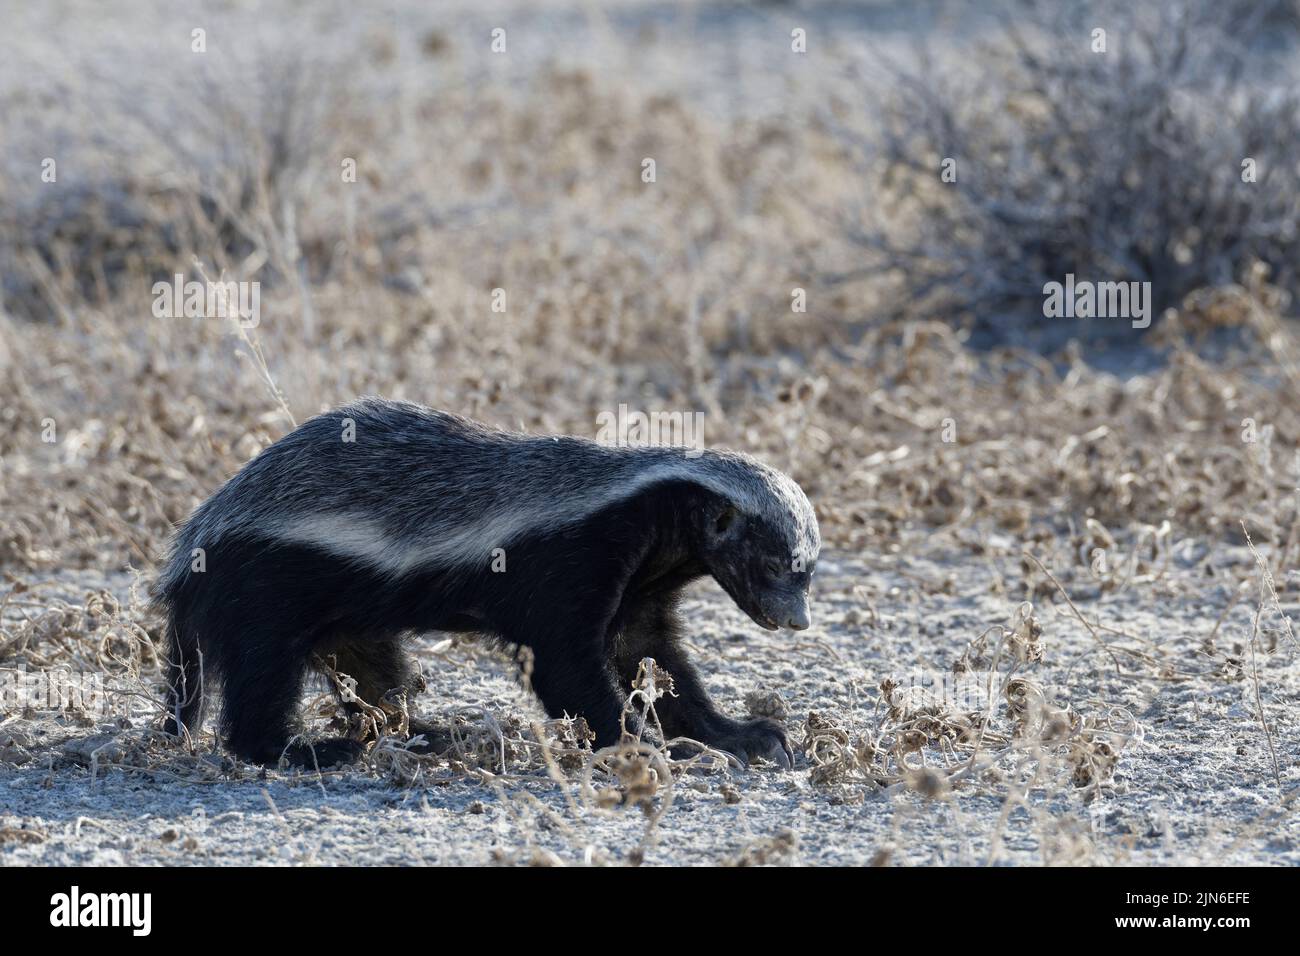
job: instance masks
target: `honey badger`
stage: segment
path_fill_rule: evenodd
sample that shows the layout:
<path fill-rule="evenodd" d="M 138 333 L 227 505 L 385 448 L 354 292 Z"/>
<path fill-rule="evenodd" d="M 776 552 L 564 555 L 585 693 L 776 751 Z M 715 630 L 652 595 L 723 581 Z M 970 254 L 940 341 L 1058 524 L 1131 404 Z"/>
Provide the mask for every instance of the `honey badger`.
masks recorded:
<path fill-rule="evenodd" d="M 196 510 L 178 531 L 152 593 L 167 622 L 171 733 L 198 730 L 210 688 L 222 690 L 221 726 L 228 748 L 249 761 L 329 765 L 355 758 L 362 746 L 346 738 L 291 745 L 304 678 L 319 655 L 356 680 L 358 697 L 372 704 L 393 689 L 417 690 L 420 676 L 402 646 L 405 636 L 426 631 L 479 632 L 532 651 L 531 685 L 550 715 L 583 716 L 602 747 L 618 741 L 623 697 L 643 657 L 653 657 L 673 678 L 675 693 L 657 704 L 665 735 L 696 739 L 746 760 L 762 756 L 789 768 L 791 751 L 781 727 L 771 719 L 734 720 L 718 712 L 680 644 L 679 594 L 690 581 L 709 574 L 756 623 L 770 630 L 809 626 L 808 591 L 821 544 L 814 510 L 794 480 L 746 455 L 709 450 L 692 457 L 679 448 L 614 448 L 576 437 L 540 437 L 506 432 L 413 404 L 368 398 L 311 419 L 259 454 Z M 411 733 L 431 735 L 434 728 L 413 718 Z"/>

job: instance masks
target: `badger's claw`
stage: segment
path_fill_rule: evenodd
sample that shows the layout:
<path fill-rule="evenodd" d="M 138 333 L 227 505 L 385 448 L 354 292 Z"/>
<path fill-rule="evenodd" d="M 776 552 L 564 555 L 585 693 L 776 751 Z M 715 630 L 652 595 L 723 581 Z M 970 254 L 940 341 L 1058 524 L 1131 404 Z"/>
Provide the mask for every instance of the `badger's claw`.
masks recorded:
<path fill-rule="evenodd" d="M 736 723 L 724 733 L 710 741 L 711 745 L 734 755 L 746 769 L 750 760 L 761 758 L 774 762 L 783 770 L 791 770 L 793 766 L 793 753 L 783 728 L 774 720 L 767 718 L 758 718 Z"/>
<path fill-rule="evenodd" d="M 775 753 L 770 756 L 780 767 L 784 771 L 789 771 L 793 769 L 793 755 L 789 742 L 783 739 L 780 747 Z"/>

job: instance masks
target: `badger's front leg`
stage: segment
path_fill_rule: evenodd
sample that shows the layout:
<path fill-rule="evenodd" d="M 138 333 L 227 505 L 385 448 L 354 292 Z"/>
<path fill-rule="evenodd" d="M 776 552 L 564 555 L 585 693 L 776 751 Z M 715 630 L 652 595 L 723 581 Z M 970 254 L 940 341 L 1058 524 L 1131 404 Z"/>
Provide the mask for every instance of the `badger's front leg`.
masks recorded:
<path fill-rule="evenodd" d="M 630 685 L 643 658 L 652 657 L 673 679 L 673 692 L 663 697 L 655 704 L 666 738 L 687 737 L 732 754 L 745 763 L 755 758 L 767 758 L 787 770 L 793 765 L 793 754 L 784 730 L 777 721 L 767 718 L 736 720 L 722 714 L 709 696 L 695 667 L 690 663 L 680 642 L 683 628 L 676 608 L 677 594 L 668 593 L 646 598 L 628 608 L 614 642 L 614 665 L 624 686 Z"/>
<path fill-rule="evenodd" d="M 564 716 L 583 717 L 594 734 L 596 748 L 610 746 L 619 742 L 622 732 L 621 721 L 624 699 L 620 693 L 604 650 L 604 633 L 575 625 L 570 627 L 556 626 L 543 631 L 531 630 L 526 641 L 512 641 L 528 648 L 528 655 L 522 664 L 526 680 L 552 718 Z"/>

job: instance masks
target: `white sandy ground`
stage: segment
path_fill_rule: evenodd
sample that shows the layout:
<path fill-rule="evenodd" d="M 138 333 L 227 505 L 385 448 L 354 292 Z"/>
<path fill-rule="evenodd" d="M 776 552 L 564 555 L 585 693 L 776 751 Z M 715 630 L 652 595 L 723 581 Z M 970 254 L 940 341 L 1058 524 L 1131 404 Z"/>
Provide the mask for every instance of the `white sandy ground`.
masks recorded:
<path fill-rule="evenodd" d="M 1225 617 L 1212 650 L 1204 646 L 1241 575 L 1254 565 L 1246 549 L 1184 542 L 1174 549 L 1163 575 L 1103 594 L 1086 566 L 1070 566 L 1065 552 L 1036 547 L 1088 619 L 1129 635 L 1101 632 L 1104 639 L 1154 654 L 1159 666 L 1119 653 L 1123 675 L 1066 605 L 1039 592 L 1036 603 L 1046 660 L 1028 673 L 1084 717 L 1125 707 L 1141 725 L 1140 738 L 1124 749 L 1112 784 L 1093 800 L 1071 785 L 1066 771 L 1051 771 L 1000 824 L 1011 781 L 980 778 L 957 788 L 954 802 L 932 800 L 903 788 L 817 787 L 802 753 L 792 773 L 761 765 L 747 772 L 688 774 L 675 781 L 673 802 L 643 849 L 645 864 L 720 864 L 768 848 L 768 862 L 824 865 L 984 863 L 1009 863 L 1300 864 L 1300 826 L 1295 809 L 1300 662 L 1275 613 L 1263 615 L 1257 660 L 1260 690 L 1281 772 L 1281 793 L 1256 708 L 1249 656 L 1253 595 Z M 158 771 L 99 763 L 93 780 L 83 755 L 107 739 L 130 743 L 150 721 L 142 714 L 128 728 L 71 726 L 45 716 L 0 716 L 0 744 L 16 735 L 25 745 L 21 764 L 0 763 L 0 864 L 483 864 L 505 860 L 628 861 L 646 836 L 645 818 L 637 809 L 588 810 L 543 772 L 509 776 L 498 789 L 441 761 L 412 783 L 363 767 L 324 777 L 233 768 L 205 783 L 180 782 Z M 942 536 L 892 555 L 824 555 L 818 571 L 814 628 L 802 635 L 770 634 L 750 624 L 711 581 L 697 586 L 687 606 L 697 658 L 719 703 L 730 713 L 745 713 L 745 692 L 778 690 L 789 704 L 791 737 L 797 748 L 809 710 L 825 714 L 853 732 L 877 721 L 878 683 L 888 676 L 904 681 L 919 668 L 946 670 L 980 631 L 1010 619 L 1027 581 L 1017 543 L 993 534 L 976 550 Z M 542 716 L 501 657 L 463 644 L 435 653 L 436 635 L 420 642 L 430 688 L 415 708 L 430 714 L 481 706 L 498 718 Z M 107 585 L 125 599 L 128 579 L 62 575 L 66 599 L 79 603 L 88 589 Z"/>

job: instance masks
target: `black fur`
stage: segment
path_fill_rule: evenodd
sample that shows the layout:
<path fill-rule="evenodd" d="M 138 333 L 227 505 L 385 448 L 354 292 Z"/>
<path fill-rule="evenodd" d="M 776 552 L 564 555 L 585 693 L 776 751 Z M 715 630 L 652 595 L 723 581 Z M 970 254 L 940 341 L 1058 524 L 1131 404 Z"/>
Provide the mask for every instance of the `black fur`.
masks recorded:
<path fill-rule="evenodd" d="M 653 657 L 674 678 L 675 694 L 657 705 L 668 737 L 689 736 L 747 759 L 759 756 L 790 759 L 784 732 L 772 720 L 735 721 L 718 712 L 682 649 L 678 597 L 684 585 L 712 572 L 744 607 L 756 606 L 783 553 L 776 534 L 756 519 L 736 529 L 734 509 L 720 495 L 687 481 L 664 481 L 561 530 L 526 538 L 508 547 L 506 571 L 497 574 L 488 567 L 450 573 L 435 566 L 393 579 L 365 565 L 306 546 L 241 534 L 225 537 L 206 552 L 206 571 L 175 577 L 158 597 L 168 616 L 173 683 L 171 733 L 199 728 L 206 691 L 218 685 L 222 692 L 221 728 L 230 750 L 251 761 L 274 763 L 299 728 L 295 711 L 314 656 L 332 657 L 338 669 L 357 679 L 359 696 L 372 704 L 390 689 L 414 690 L 419 680 L 402 644 L 407 635 L 434 630 L 480 632 L 532 650 L 531 685 L 550 715 L 584 716 L 602 747 L 618 741 L 623 700 L 642 657 Z M 322 765 L 356 756 L 357 744 L 337 739 L 288 749 L 292 762 Z M 810 569 L 783 583 L 806 591 Z"/>

